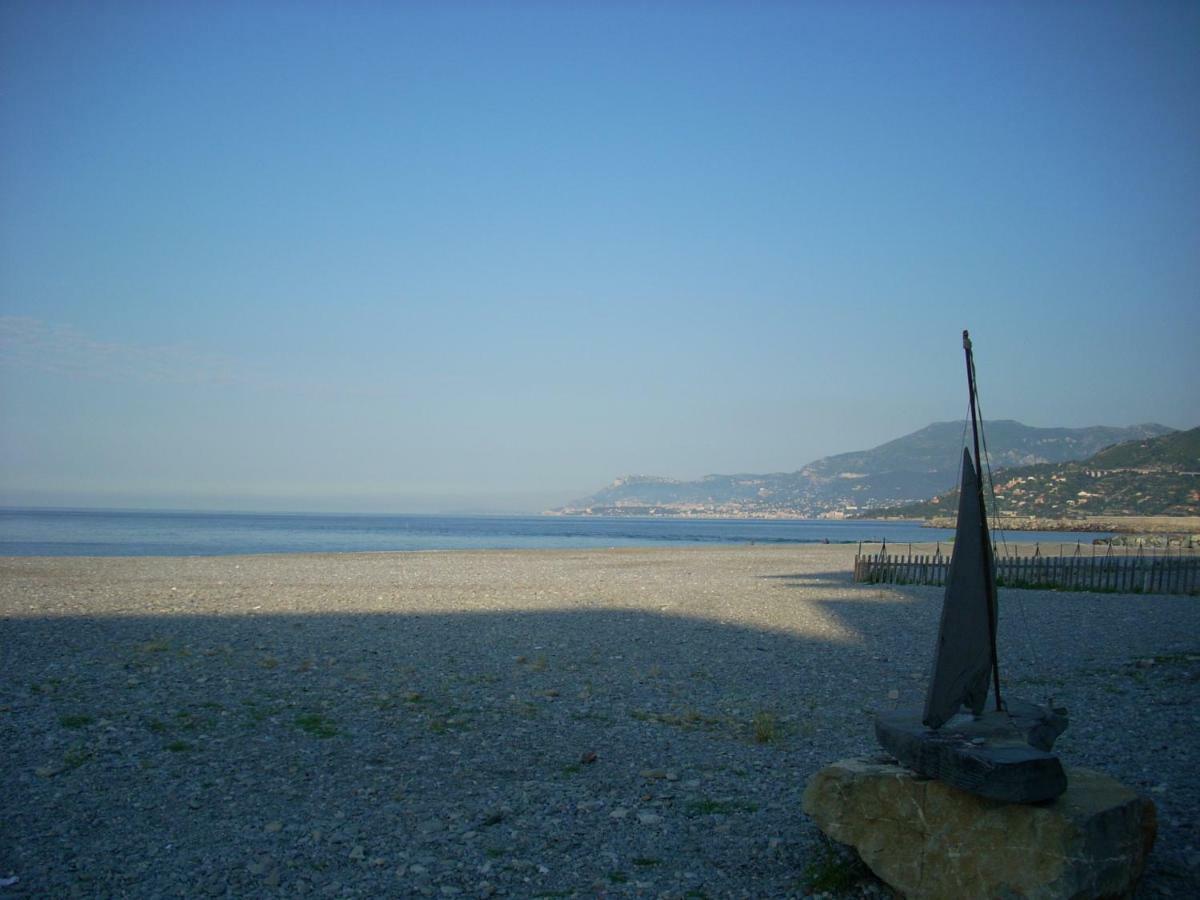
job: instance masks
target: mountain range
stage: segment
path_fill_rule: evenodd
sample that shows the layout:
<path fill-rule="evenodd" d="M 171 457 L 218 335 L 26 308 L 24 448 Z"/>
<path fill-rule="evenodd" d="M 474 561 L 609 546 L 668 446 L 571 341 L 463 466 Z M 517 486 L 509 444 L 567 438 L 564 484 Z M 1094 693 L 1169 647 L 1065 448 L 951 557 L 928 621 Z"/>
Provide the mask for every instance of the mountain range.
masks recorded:
<path fill-rule="evenodd" d="M 1128 441 L 1109 447 L 1084 460 L 1006 468 L 994 473 L 993 505 L 996 516 L 1052 518 L 1146 516 L 1200 516 L 1200 427 L 1152 438 Z M 956 488 L 926 501 L 863 513 L 865 518 L 885 511 L 887 515 L 917 518 L 955 516 L 959 496 Z"/>
<path fill-rule="evenodd" d="M 887 509 L 929 498 L 956 485 L 965 431 L 963 422 L 940 422 L 868 450 L 827 456 L 790 473 L 709 475 L 693 482 L 648 475 L 623 476 L 591 495 L 549 512 L 566 515 L 659 515 L 751 517 L 838 517 L 856 514 L 865 509 Z M 1153 423 L 1128 427 L 1044 428 L 1028 426 L 1012 420 L 999 420 L 987 423 L 986 442 L 993 469 L 1083 460 L 1113 444 L 1150 439 L 1173 433 L 1173 429 Z"/>

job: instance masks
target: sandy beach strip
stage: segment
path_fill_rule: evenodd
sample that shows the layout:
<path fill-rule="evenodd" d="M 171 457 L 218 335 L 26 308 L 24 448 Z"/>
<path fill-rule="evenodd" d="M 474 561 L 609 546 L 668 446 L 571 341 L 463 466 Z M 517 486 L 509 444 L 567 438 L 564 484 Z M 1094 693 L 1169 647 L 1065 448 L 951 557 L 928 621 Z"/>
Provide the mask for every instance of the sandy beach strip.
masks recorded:
<path fill-rule="evenodd" d="M 0 558 L 0 796 L 0 878 L 18 877 L 12 895 L 455 896 L 800 896 L 807 867 L 821 853 L 815 830 L 799 811 L 804 782 L 822 764 L 873 751 L 872 711 L 921 701 L 940 608 L 941 589 L 852 584 L 853 545 L 770 547 L 285 555 L 200 558 Z M 1200 603 L 1196 598 L 1002 591 L 1001 671 L 1009 694 L 1067 704 L 1073 723 L 1059 745 L 1066 764 L 1103 769 L 1152 797 L 1159 806 L 1160 838 L 1140 895 L 1200 895 Z"/>

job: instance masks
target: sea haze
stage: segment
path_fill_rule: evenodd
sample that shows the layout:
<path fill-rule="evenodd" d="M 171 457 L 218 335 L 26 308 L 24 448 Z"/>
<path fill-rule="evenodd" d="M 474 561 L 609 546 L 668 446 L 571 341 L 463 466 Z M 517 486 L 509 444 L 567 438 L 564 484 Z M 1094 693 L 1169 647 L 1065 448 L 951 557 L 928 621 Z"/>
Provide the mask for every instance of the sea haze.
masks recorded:
<path fill-rule="evenodd" d="M 734 544 L 876 543 L 900 544 L 950 539 L 953 532 L 906 522 L 811 520 L 726 520 L 611 517 L 353 515 L 78 510 L 0 509 L 0 556 L 181 556 L 283 553 L 500 549 L 567 549 Z M 1048 544 L 1090 542 L 1097 534 L 1056 533 L 1021 533 L 1021 540 L 1039 540 Z"/>

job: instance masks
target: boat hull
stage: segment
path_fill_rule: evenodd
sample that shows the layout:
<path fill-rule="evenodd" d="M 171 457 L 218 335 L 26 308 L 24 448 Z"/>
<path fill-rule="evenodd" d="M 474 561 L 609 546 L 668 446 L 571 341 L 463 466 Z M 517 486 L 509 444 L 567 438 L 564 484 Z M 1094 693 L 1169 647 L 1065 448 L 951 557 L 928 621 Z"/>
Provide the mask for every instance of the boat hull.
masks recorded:
<path fill-rule="evenodd" d="M 1028 740 L 1034 736 L 1016 725 L 1007 713 L 985 713 L 978 717 L 959 716 L 935 730 L 925 727 L 920 710 L 881 713 L 875 720 L 876 737 L 882 747 L 903 765 L 924 776 L 937 779 L 975 795 L 1006 803 L 1036 803 L 1054 799 L 1065 791 L 1067 784 L 1066 774 L 1057 756 L 1031 745 Z M 1047 726 L 1042 722 L 1043 733 Z"/>

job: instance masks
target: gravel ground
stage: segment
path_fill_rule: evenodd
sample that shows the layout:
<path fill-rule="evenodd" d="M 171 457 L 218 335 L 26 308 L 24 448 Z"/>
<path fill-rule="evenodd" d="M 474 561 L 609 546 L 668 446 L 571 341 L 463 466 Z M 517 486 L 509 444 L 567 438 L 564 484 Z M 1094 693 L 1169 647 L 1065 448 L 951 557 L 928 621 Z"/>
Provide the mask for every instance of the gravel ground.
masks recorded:
<path fill-rule="evenodd" d="M 940 588 L 857 586 L 849 580 L 854 547 L 809 547 L 371 554 L 196 558 L 0 559 L 0 893 L 15 896 L 504 896 L 787 897 L 808 892 L 813 862 L 829 857 L 799 807 L 806 778 L 828 761 L 875 751 L 870 714 L 883 707 L 920 704 L 940 607 Z M 1200 602 L 1195 598 L 1002 591 L 1001 675 L 1014 695 L 1068 705 L 1073 723 L 1058 745 L 1066 764 L 1102 769 L 1152 797 L 1159 808 L 1159 839 L 1138 896 L 1200 896 L 1200 738 Z M 865 881 L 851 895 L 887 895 L 883 886 Z"/>

